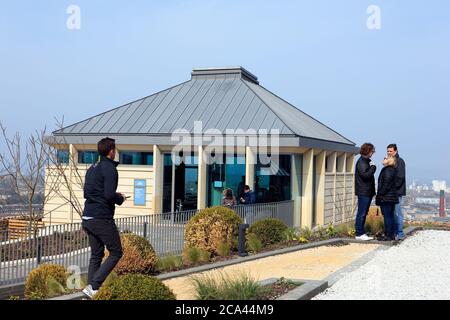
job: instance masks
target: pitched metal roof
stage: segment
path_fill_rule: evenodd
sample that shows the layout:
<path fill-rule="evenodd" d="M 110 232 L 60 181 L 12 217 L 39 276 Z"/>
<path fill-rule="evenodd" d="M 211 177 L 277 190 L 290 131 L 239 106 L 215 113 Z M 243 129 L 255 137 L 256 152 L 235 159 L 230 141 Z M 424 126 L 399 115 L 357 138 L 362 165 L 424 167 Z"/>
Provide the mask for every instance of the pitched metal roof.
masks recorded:
<path fill-rule="evenodd" d="M 101 135 L 159 135 L 170 134 L 177 129 L 184 129 L 193 133 L 194 121 L 201 121 L 203 130 L 212 129 L 217 129 L 224 133 L 226 129 L 236 130 L 241 129 L 267 130 L 278 129 L 280 134 L 316 139 L 350 145 L 355 144 L 315 119 L 296 108 L 260 85 L 256 77 L 242 67 L 218 68 L 196 69 L 192 71 L 191 80 L 87 119 L 54 132 L 54 136 L 79 135 L 88 135 L 92 134 Z"/>

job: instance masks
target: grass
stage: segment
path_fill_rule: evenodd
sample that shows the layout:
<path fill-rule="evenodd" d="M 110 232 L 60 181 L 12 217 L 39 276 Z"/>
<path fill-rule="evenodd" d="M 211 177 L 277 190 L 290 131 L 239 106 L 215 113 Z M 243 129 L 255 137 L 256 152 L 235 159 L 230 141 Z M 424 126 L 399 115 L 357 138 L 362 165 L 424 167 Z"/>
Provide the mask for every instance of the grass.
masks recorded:
<path fill-rule="evenodd" d="M 248 274 L 242 273 L 231 276 L 224 273 L 220 273 L 219 276 L 209 275 L 192 276 L 191 279 L 194 285 L 196 293 L 196 298 L 199 300 L 247 300 L 256 299 L 261 290 L 261 286 L 258 281 Z"/>
<path fill-rule="evenodd" d="M 247 237 L 247 248 L 249 252 L 255 253 L 259 252 L 262 248 L 263 246 L 261 241 L 257 236 L 257 235 L 253 233 L 249 233 Z"/>
<path fill-rule="evenodd" d="M 168 255 L 170 256 L 163 257 L 158 260 L 156 264 L 156 270 L 159 271 L 171 271 L 176 270 L 182 267 L 183 265 L 182 257 L 181 256 L 173 255 Z"/>

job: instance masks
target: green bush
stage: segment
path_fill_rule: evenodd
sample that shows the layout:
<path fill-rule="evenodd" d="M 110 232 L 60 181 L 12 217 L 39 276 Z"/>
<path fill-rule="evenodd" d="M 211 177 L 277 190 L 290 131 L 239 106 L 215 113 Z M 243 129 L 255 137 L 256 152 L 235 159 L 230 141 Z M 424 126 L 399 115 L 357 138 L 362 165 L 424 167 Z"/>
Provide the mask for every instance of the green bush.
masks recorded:
<path fill-rule="evenodd" d="M 207 251 L 194 246 L 195 247 L 188 247 L 183 250 L 183 262 L 187 265 L 195 265 L 199 263 L 200 262 L 204 262 L 209 261 L 210 257 L 210 253 Z"/>
<path fill-rule="evenodd" d="M 173 255 L 168 255 L 170 256 L 163 257 L 158 260 L 156 264 L 155 269 L 159 271 L 170 271 L 175 270 L 179 268 L 183 265 L 182 257 L 181 256 Z"/>
<path fill-rule="evenodd" d="M 45 299 L 63 294 L 65 291 L 68 274 L 64 266 L 51 264 L 43 264 L 31 271 L 28 276 L 25 285 L 25 290 L 24 294 L 26 299 L 37 300 Z"/>
<path fill-rule="evenodd" d="M 263 246 L 261 241 L 256 234 L 253 233 L 249 233 L 247 236 L 247 250 L 253 253 L 257 253 L 258 252 L 262 249 Z"/>
<path fill-rule="evenodd" d="M 287 225 L 278 219 L 268 218 L 267 219 L 263 219 L 256 222 L 249 228 L 249 232 L 255 234 L 261 241 L 263 246 L 265 246 L 281 242 L 285 239 L 285 233 L 288 228 Z"/>
<path fill-rule="evenodd" d="M 146 274 L 150 273 L 154 270 L 157 260 L 157 255 L 148 240 L 135 234 L 128 233 L 121 235 L 121 239 L 123 251 L 123 255 L 116 266 L 114 270 L 117 274 L 138 273 Z"/>
<path fill-rule="evenodd" d="M 220 242 L 217 249 L 217 252 L 219 256 L 224 257 L 228 256 L 230 254 L 231 248 L 230 244 L 225 242 Z"/>
<path fill-rule="evenodd" d="M 304 239 L 308 241 L 312 240 L 314 236 L 314 235 L 313 231 L 309 228 L 308 227 L 304 227 L 300 229 L 300 238 Z"/>
<path fill-rule="evenodd" d="M 238 228 L 242 221 L 240 217 L 231 209 L 222 206 L 218 206 L 200 210 L 200 212 L 190 219 L 186 226 L 185 233 L 185 239 L 186 247 L 197 247 L 203 250 L 209 251 L 212 254 L 216 254 L 220 243 L 223 242 L 229 244 L 232 249 L 235 249 L 234 245 L 238 235 Z"/>
<path fill-rule="evenodd" d="M 191 277 L 191 281 L 193 282 L 196 292 L 196 298 L 199 300 L 245 300 L 256 299 L 261 289 L 261 287 L 257 280 L 245 273 L 241 273 L 234 276 L 230 276 L 226 274 L 220 274 L 220 276 L 208 275 L 209 274 Z"/>
<path fill-rule="evenodd" d="M 287 241 L 298 241 L 299 237 L 299 231 L 297 228 L 293 227 L 290 227 L 286 229 L 284 233 L 285 239 Z"/>
<path fill-rule="evenodd" d="M 114 275 L 107 280 L 100 289 L 98 293 L 94 296 L 94 300 L 176 300 L 174 293 L 160 280 L 154 277 L 140 274 L 127 274 L 120 276 Z"/>

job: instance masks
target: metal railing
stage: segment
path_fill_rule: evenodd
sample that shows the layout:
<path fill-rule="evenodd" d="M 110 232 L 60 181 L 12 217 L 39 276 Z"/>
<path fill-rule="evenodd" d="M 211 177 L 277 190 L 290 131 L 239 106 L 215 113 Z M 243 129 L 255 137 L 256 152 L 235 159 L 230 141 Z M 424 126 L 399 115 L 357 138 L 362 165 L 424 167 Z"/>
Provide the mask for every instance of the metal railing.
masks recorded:
<path fill-rule="evenodd" d="M 0 286 L 17 284 L 23 282 L 31 270 L 43 263 L 52 263 L 67 266 L 77 266 L 81 272 L 87 271 L 90 257 L 90 249 L 87 235 L 82 229 L 82 223 L 72 223 L 45 227 L 30 233 L 30 236 L 14 240 L 9 240 L 6 231 L 0 231 Z M 184 211 L 114 219 L 121 233 L 131 232 L 146 238 L 152 245 L 159 257 L 173 254 L 178 255 L 182 253 L 184 246 L 184 233 L 186 224 L 199 210 Z M 293 223 L 293 201 L 284 201 L 282 202 L 235 206 L 231 207 L 245 222 L 251 225 L 258 220 L 266 218 L 278 218 L 291 227 Z"/>

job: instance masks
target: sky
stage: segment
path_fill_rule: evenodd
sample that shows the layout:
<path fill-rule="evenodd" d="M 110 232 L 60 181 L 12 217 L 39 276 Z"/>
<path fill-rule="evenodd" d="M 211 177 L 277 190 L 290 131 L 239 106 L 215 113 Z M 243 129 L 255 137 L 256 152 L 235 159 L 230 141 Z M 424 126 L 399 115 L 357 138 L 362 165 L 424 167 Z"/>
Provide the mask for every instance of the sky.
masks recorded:
<path fill-rule="evenodd" d="M 406 160 L 408 181 L 427 183 L 435 179 L 450 181 L 449 159 L 450 151 L 450 0 L 415 1 L 402 0 L 234 1 L 154 1 L 70 0 L 10 1 L 0 0 L 0 120 L 12 134 L 18 130 L 24 136 L 45 126 L 49 132 L 55 129 L 55 120 L 64 117 L 64 124 L 71 124 L 190 79 L 190 71 L 195 67 L 242 66 L 257 76 L 262 85 L 356 143 L 372 142 L 378 148 L 373 160 L 380 164 L 389 143 L 398 143 L 400 155 Z M 68 28 L 67 21 L 71 22 L 74 15 L 66 12 L 71 4 L 80 8 L 79 29 Z M 373 11 L 367 11 L 372 4 L 379 8 L 378 28 L 369 28 L 366 21 L 373 22 Z"/>

